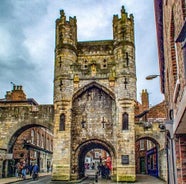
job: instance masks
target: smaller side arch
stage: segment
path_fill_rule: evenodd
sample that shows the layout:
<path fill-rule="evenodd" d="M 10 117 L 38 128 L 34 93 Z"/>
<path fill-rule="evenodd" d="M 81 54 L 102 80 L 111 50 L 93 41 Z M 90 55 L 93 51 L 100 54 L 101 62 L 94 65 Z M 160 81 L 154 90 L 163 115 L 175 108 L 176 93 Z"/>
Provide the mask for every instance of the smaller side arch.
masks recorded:
<path fill-rule="evenodd" d="M 153 143 L 159 147 L 160 147 L 160 143 L 153 137 L 149 136 L 140 136 L 142 137 L 138 137 L 136 140 L 136 142 L 140 140 L 145 139 L 152 141 Z"/>
<path fill-rule="evenodd" d="M 147 174 L 155 177 L 159 177 L 160 171 L 160 164 L 161 160 L 160 158 L 162 154 L 160 149 L 160 145 L 157 140 L 152 137 L 148 136 L 142 136 L 136 140 L 136 173 L 139 174 Z M 148 142 L 149 141 L 151 142 Z"/>
<path fill-rule="evenodd" d="M 7 149 L 7 153 L 12 153 L 13 151 L 13 147 L 16 141 L 17 137 L 21 134 L 26 130 L 33 127 L 41 127 L 48 128 L 43 126 L 42 126 L 38 124 L 28 124 L 30 125 L 26 125 L 22 127 L 21 127 L 14 132 L 11 136 L 8 143 Z"/>

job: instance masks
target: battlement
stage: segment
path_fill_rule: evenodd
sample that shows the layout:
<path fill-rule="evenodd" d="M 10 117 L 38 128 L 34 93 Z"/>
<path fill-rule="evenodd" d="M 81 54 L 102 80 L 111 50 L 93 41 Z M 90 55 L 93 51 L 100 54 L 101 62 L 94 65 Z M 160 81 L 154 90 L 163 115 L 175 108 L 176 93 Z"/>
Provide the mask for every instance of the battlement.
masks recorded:
<path fill-rule="evenodd" d="M 127 21 L 128 20 L 133 22 L 134 20 L 133 14 L 130 14 L 128 17 L 128 14 L 125 9 L 123 5 L 121 11 L 121 18 L 118 17 L 118 15 L 114 15 L 113 18 L 113 23 L 115 23 L 121 20 L 123 21 Z"/>
<path fill-rule="evenodd" d="M 72 17 L 69 17 L 69 21 L 68 19 L 67 21 L 64 10 L 60 10 L 60 18 L 55 21 L 60 22 L 63 24 L 76 25 L 77 21 L 76 16 Z"/>

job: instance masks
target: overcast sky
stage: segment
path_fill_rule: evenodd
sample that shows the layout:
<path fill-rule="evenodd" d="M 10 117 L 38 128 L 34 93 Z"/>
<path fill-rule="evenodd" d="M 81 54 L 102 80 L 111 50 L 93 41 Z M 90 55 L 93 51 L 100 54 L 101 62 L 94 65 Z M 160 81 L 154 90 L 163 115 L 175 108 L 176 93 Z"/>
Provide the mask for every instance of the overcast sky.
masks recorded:
<path fill-rule="evenodd" d="M 76 16 L 78 29 L 78 41 L 113 39 L 112 28 L 112 19 L 114 14 L 118 14 L 120 18 L 120 11 L 123 4 L 127 12 L 134 15 L 135 27 L 136 59 L 137 81 L 137 93 L 138 101 L 141 101 L 141 93 L 142 89 L 148 89 L 150 104 L 155 105 L 162 101 L 163 98 L 160 89 L 159 78 L 149 81 L 145 80 L 145 77 L 150 74 L 158 74 L 159 70 L 157 49 L 155 24 L 153 0 L 1 0 L 0 9 L 0 98 L 4 98 L 6 91 L 11 91 L 12 89 L 11 81 L 17 85 L 22 85 L 25 92 L 28 98 L 33 98 L 40 104 L 53 104 L 53 88 L 54 70 L 55 26 L 55 20 L 60 17 L 60 10 L 63 9 L 67 17 L 71 16 L 72 17 Z"/>

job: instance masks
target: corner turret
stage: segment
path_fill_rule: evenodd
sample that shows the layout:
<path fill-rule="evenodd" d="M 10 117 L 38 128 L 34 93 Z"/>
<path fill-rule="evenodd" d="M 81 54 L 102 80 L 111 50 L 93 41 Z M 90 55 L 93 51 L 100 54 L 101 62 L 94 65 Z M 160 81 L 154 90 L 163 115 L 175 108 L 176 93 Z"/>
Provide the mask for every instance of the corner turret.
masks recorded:
<path fill-rule="evenodd" d="M 115 43 L 116 44 L 117 44 L 123 41 L 127 41 L 132 43 L 133 45 L 134 43 L 134 18 L 132 14 L 131 13 L 129 17 L 128 14 L 125 10 L 124 6 L 122 6 L 121 13 L 121 18 L 118 18 L 118 15 L 114 15 L 113 18 L 113 36 Z"/>
<path fill-rule="evenodd" d="M 133 94 L 129 93 L 131 94 L 129 95 L 136 99 L 135 95 L 136 87 L 136 74 L 135 57 L 135 53 L 134 32 L 134 19 L 132 13 L 129 17 L 124 7 L 125 6 L 122 6 L 121 11 L 121 17 L 120 19 L 118 15 L 113 15 L 113 38 L 114 50 L 114 54 L 116 65 L 116 78 L 121 81 L 119 82 L 123 85 L 123 89 L 125 89 L 126 94 L 125 92 L 124 97 L 129 96 L 127 91 L 133 89 Z"/>
<path fill-rule="evenodd" d="M 75 15 L 72 19 L 72 17 L 69 17 L 69 21 L 66 20 L 66 18 L 64 10 L 60 10 L 60 19 L 59 17 L 56 21 L 56 48 L 61 48 L 67 45 L 71 46 L 74 49 L 76 49 L 77 43 L 77 21 Z"/>
<path fill-rule="evenodd" d="M 59 98 L 61 93 L 62 96 L 62 93 L 64 86 L 68 86 L 73 84 L 73 82 L 71 83 L 70 84 L 68 79 L 72 78 L 71 73 L 70 71 L 73 70 L 69 67 L 72 65 L 77 61 L 77 21 L 75 15 L 73 18 L 69 16 L 69 20 L 66 20 L 66 18 L 64 10 L 60 10 L 60 16 L 61 17 L 56 20 L 56 35 L 55 60 L 55 66 L 54 81 L 56 88 L 55 86 L 54 93 L 55 99 L 56 101 L 58 96 Z"/>

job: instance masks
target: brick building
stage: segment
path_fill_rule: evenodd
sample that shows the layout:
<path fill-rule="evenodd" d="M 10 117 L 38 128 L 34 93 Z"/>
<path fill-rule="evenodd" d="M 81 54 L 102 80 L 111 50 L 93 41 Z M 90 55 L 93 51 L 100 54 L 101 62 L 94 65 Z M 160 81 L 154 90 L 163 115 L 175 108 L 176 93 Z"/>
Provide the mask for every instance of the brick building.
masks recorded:
<path fill-rule="evenodd" d="M 30 128 L 26 130 L 19 136 L 18 136 L 13 148 L 13 159 L 15 162 L 15 164 L 19 161 L 25 160 L 28 165 L 32 164 L 37 163 L 39 167 L 41 172 L 46 172 L 47 170 L 47 166 L 48 164 L 51 168 L 53 145 L 53 134 L 46 129 L 41 127 L 33 127 L 35 128 Z"/>
<path fill-rule="evenodd" d="M 186 0 L 154 0 L 156 21 L 157 35 L 159 58 L 160 75 L 161 83 L 161 88 L 162 92 L 165 96 L 165 99 L 167 107 L 167 118 L 170 119 L 166 122 L 167 136 L 167 142 L 169 170 L 169 184 L 179 184 L 186 183 L 186 151 L 186 108 L 186 46 L 185 42 L 186 38 Z"/>
<path fill-rule="evenodd" d="M 149 137 L 148 131 L 154 126 L 157 122 L 160 127 L 164 122 L 166 118 L 166 108 L 165 103 L 164 101 L 154 106 L 150 107 L 149 106 L 149 96 L 147 90 L 142 90 L 141 97 L 141 103 L 137 102 L 136 105 L 136 111 L 135 115 L 136 119 L 136 124 L 138 124 L 141 122 L 145 123 L 144 124 L 144 133 L 147 133 L 147 136 L 144 135 L 144 138 L 136 141 L 136 173 L 139 174 L 147 174 L 164 179 L 166 182 L 167 178 L 167 175 L 166 170 L 167 166 L 166 161 L 167 163 L 166 157 L 162 157 L 161 155 L 166 152 L 165 151 L 166 144 L 165 143 L 165 136 L 160 140 L 164 143 L 164 147 L 160 149 L 155 140 Z M 165 130 L 157 129 L 157 131 L 164 133 Z"/>

